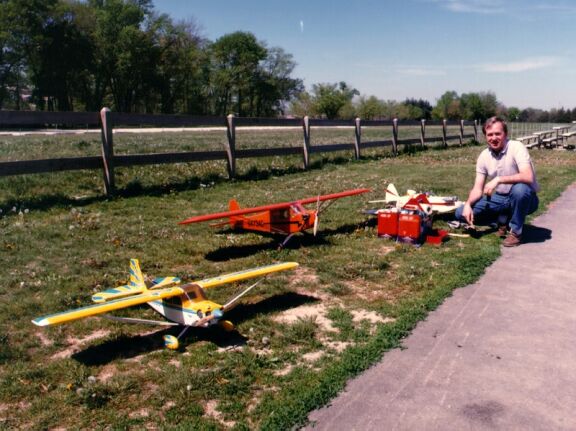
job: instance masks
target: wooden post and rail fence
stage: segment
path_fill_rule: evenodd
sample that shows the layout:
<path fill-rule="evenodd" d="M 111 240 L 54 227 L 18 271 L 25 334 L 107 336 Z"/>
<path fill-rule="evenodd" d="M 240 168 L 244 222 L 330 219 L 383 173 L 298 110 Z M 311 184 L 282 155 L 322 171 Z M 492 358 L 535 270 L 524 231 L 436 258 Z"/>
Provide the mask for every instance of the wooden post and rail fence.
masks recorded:
<path fill-rule="evenodd" d="M 448 141 L 457 141 L 460 146 L 468 139 L 478 140 L 478 123 L 469 121 L 432 121 L 364 120 L 357 118 L 353 120 L 328 120 L 305 117 L 301 119 L 247 118 L 230 116 L 223 117 L 135 114 L 115 113 L 104 107 L 99 113 L 89 112 L 0 111 L 0 129 L 8 130 L 55 125 L 66 127 L 82 127 L 101 130 L 102 156 L 76 157 L 13 161 L 0 161 L 0 176 L 4 176 L 84 169 L 102 169 L 106 194 L 113 194 L 115 187 L 115 168 L 126 166 L 194 162 L 214 160 L 226 160 L 229 177 L 233 178 L 236 173 L 236 160 L 242 158 L 296 155 L 302 155 L 304 170 L 309 167 L 311 154 L 339 151 L 353 151 L 355 159 L 359 159 L 363 149 L 392 147 L 392 154 L 397 155 L 400 144 L 406 146 L 417 144 L 423 147 L 427 144 L 438 143 L 448 147 Z M 227 138 L 224 150 L 155 153 L 148 154 L 114 155 L 114 127 L 125 126 L 187 127 L 210 126 L 225 127 Z M 236 149 L 236 128 L 249 126 L 273 127 L 302 127 L 303 139 L 301 147 L 283 147 L 244 149 Z M 311 128 L 345 126 L 354 128 L 353 143 L 317 145 L 312 145 Z M 371 127 L 392 127 L 392 140 L 362 141 L 362 129 Z M 399 133 L 401 126 L 419 126 L 421 135 L 417 138 L 400 139 Z M 426 128 L 430 125 L 442 127 L 442 136 L 426 136 Z M 458 134 L 449 135 L 448 128 L 458 127 Z M 465 127 L 473 127 L 473 133 L 465 133 Z"/>

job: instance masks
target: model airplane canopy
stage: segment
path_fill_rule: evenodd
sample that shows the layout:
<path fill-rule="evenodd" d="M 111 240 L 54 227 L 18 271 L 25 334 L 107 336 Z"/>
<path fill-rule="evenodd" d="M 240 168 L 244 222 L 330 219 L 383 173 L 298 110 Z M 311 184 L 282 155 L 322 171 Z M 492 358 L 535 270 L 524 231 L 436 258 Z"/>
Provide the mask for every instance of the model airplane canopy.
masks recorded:
<path fill-rule="evenodd" d="M 215 226 L 229 224 L 231 228 L 272 233 L 277 233 L 287 235 L 282 245 L 286 243 L 292 235 L 312 228 L 315 235 L 318 225 L 318 216 L 320 212 L 328 207 L 331 202 L 323 207 L 321 203 L 372 191 L 366 188 L 343 191 L 343 192 L 317 196 L 293 201 L 241 209 L 237 201 L 232 199 L 229 203 L 229 211 L 191 217 L 178 224 L 187 224 L 228 218 L 228 221 L 216 224 Z M 304 205 L 316 203 L 316 209 L 305 209 Z"/>
<path fill-rule="evenodd" d="M 137 259 L 130 259 L 130 280 L 128 284 L 120 287 L 109 289 L 93 295 L 92 300 L 97 304 L 44 316 L 31 320 L 35 325 L 40 326 L 57 325 L 92 316 L 103 315 L 109 312 L 146 303 L 171 322 L 160 322 L 141 319 L 103 316 L 130 323 L 146 323 L 170 325 L 183 325 L 187 327 L 177 337 L 165 336 L 166 347 L 173 348 L 178 348 L 178 340 L 188 327 L 197 326 L 201 327 L 211 325 L 219 322 L 225 312 L 231 308 L 239 299 L 257 284 L 252 285 L 223 305 L 207 300 L 204 290 L 221 285 L 263 276 L 276 272 L 293 269 L 299 265 L 295 262 L 287 262 L 258 267 L 205 279 L 186 284 L 180 285 L 181 280 L 176 277 L 157 278 L 147 283 L 142 273 Z M 229 322 L 223 322 L 228 329 L 234 326 Z"/>

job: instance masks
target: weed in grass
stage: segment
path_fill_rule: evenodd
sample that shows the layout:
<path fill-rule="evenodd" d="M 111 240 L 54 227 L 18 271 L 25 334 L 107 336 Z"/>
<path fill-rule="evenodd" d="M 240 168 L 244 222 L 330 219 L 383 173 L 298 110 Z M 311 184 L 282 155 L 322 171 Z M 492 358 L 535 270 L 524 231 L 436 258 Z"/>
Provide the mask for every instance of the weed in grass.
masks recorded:
<path fill-rule="evenodd" d="M 309 317 L 301 318 L 299 317 L 296 322 L 287 327 L 283 335 L 285 342 L 289 344 L 296 344 L 313 345 L 317 344 L 316 335 L 318 330 L 318 326 L 315 315 Z"/>
<path fill-rule="evenodd" d="M 333 325 L 338 329 L 339 333 L 338 339 L 343 340 L 347 340 L 352 338 L 354 329 L 353 318 L 351 312 L 340 307 L 333 307 L 328 310 L 327 317 L 331 320 Z"/>
<path fill-rule="evenodd" d="M 337 296 L 345 296 L 349 295 L 353 292 L 352 291 L 349 286 L 343 283 L 339 282 L 333 282 L 328 285 L 325 290 L 332 295 Z"/>

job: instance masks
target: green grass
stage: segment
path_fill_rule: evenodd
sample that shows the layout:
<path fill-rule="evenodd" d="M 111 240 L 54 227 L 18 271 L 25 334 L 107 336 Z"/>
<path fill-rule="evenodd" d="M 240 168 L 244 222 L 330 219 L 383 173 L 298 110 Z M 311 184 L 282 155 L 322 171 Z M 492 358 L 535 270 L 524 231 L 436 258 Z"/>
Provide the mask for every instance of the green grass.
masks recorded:
<path fill-rule="evenodd" d="M 386 183 L 393 182 L 401 192 L 408 188 L 465 197 L 474 177 L 474 162 L 482 146 L 405 152 L 395 159 L 381 150 L 355 162 L 347 152 L 312 156 L 313 169 L 302 171 L 300 157 L 239 160 L 240 178 L 227 181 L 224 162 L 125 168 L 117 169 L 119 192 L 114 198 L 103 197 L 100 171 L 82 171 L 0 178 L 0 254 L 3 282 L 0 288 L 0 426 L 7 428 L 79 428 L 288 429 L 305 421 L 309 411 L 326 403 L 342 389 L 346 381 L 367 368 L 410 333 L 414 326 L 456 289 L 475 281 L 500 253 L 499 240 L 493 236 L 449 240 L 440 247 L 399 245 L 377 237 L 373 222 L 360 213 L 370 199 L 382 198 Z M 280 261 L 299 261 L 300 268 L 272 276 L 258 286 L 228 316 L 238 329 L 230 334 L 216 329 L 190 331 L 178 353 L 162 348 L 162 328 L 125 325 L 103 319 L 89 319 L 53 328 L 37 328 L 29 321 L 38 315 L 89 304 L 92 293 L 127 281 L 128 260 L 138 257 L 146 274 L 175 275 L 190 280 Z M 360 187 L 374 188 L 374 193 L 339 200 L 321 216 L 319 236 L 297 235 L 283 251 L 276 248 L 278 238 L 212 229 L 204 224 L 181 226 L 176 222 L 193 215 L 223 210 L 233 196 L 244 206 L 284 201 Z M 542 190 L 540 213 L 576 178 L 576 154 L 572 152 L 532 150 Z M 133 141 L 141 152 L 180 148 L 190 137 L 170 134 Z M 35 144 L 21 137 L 22 144 L 0 142 L 0 157 L 20 159 L 29 154 L 45 157 Z M 214 301 L 225 301 L 241 288 L 230 286 L 209 292 Z M 73 155 L 84 136 L 59 140 L 63 152 Z M 157 316 L 144 306 L 125 311 L 124 315 L 153 319 Z M 271 137 L 263 133 L 252 138 L 242 135 L 243 145 L 258 146 Z M 325 140 L 349 139 L 349 130 L 342 136 L 326 130 Z M 306 308 L 316 312 L 288 320 L 286 315 Z M 119 151 L 133 151 L 131 144 L 117 141 Z M 381 320 L 355 319 L 360 311 Z M 79 146 L 97 151 L 97 143 Z M 436 220 L 435 227 L 445 227 L 445 220 Z M 216 145 L 207 137 L 206 146 Z"/>

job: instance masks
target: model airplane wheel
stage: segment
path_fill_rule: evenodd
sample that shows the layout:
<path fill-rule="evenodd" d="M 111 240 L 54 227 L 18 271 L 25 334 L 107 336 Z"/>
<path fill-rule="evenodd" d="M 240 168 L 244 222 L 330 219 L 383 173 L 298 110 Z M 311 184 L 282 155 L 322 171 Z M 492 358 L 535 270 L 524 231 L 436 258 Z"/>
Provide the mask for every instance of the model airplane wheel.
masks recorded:
<path fill-rule="evenodd" d="M 234 330 L 235 329 L 235 325 L 230 321 L 227 320 L 223 320 L 219 322 L 219 324 L 226 332 L 230 332 Z"/>
<path fill-rule="evenodd" d="M 179 342 L 177 337 L 170 335 L 165 335 L 163 338 L 165 347 L 172 350 L 177 350 L 179 347 Z"/>

